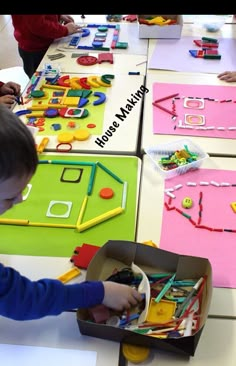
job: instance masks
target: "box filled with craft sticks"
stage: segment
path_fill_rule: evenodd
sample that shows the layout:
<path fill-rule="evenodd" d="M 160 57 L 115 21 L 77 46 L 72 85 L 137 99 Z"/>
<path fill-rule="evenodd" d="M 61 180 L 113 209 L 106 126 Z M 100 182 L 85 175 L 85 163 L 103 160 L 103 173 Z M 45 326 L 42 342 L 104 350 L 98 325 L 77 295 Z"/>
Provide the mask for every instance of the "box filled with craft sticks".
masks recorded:
<path fill-rule="evenodd" d="M 138 26 L 139 38 L 175 39 L 181 38 L 182 31 L 183 25 L 183 19 L 182 15 L 138 15 Z"/>
<path fill-rule="evenodd" d="M 86 276 L 86 280 L 109 280 L 134 286 L 143 296 L 143 301 L 134 308 L 127 312 L 116 312 L 102 305 L 89 309 L 78 309 L 77 314 L 77 321 L 81 334 L 114 341 L 164 350 L 181 354 L 185 356 L 193 356 L 207 319 L 212 293 L 212 272 L 211 265 L 208 259 L 204 258 L 176 254 L 140 243 L 128 241 L 115 241 L 111 240 L 104 244 L 95 255 L 89 265 Z"/>

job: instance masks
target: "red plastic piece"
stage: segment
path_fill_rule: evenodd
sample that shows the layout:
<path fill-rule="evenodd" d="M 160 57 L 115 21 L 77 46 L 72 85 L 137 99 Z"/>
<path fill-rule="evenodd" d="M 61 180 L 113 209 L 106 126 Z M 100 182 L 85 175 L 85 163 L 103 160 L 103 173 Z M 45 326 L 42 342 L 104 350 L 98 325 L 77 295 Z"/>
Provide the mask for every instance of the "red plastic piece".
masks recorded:
<path fill-rule="evenodd" d="M 71 262 L 73 262 L 74 266 L 84 269 L 88 269 L 87 268 L 91 260 L 96 253 L 100 248 L 100 247 L 95 246 L 95 245 L 83 243 L 81 247 L 79 247 L 79 246 L 74 249 L 74 253 L 75 253 L 70 259 Z"/>

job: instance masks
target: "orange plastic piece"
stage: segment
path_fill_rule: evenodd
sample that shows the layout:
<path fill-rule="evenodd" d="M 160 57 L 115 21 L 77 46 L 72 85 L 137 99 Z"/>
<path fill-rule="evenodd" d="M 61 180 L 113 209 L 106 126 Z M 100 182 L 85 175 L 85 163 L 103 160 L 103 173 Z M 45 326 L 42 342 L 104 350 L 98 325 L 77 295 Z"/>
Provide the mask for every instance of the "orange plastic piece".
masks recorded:
<path fill-rule="evenodd" d="M 109 199 L 113 197 L 114 196 L 114 192 L 111 188 L 107 187 L 105 188 L 103 188 L 101 189 L 99 194 L 101 198 L 105 199 Z"/>

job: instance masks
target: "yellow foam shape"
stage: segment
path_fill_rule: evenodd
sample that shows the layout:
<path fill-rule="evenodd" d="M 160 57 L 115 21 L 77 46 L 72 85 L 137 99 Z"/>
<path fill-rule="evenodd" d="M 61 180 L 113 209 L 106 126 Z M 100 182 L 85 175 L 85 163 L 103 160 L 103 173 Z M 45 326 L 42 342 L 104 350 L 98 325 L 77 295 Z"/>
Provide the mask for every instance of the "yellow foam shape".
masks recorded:
<path fill-rule="evenodd" d="M 149 24 L 164 25 L 170 23 L 171 19 L 167 19 L 167 20 L 160 16 L 154 18 L 150 20 L 149 19 Z"/>
<path fill-rule="evenodd" d="M 80 232 L 81 232 L 94 226 L 111 218 L 123 212 L 125 210 L 121 207 L 118 207 L 116 208 L 98 216 L 88 221 L 77 226 L 77 230 Z"/>
<path fill-rule="evenodd" d="M 83 129 L 79 129 L 81 130 L 78 130 L 73 133 L 74 137 L 75 140 L 82 141 L 87 140 L 89 138 L 90 134 L 87 130 Z"/>
<path fill-rule="evenodd" d="M 97 77 L 97 82 L 102 86 L 107 87 L 111 87 L 111 83 L 108 83 L 110 84 L 103 82 L 105 81 L 102 81 L 100 77 Z"/>
<path fill-rule="evenodd" d="M 74 139 L 74 138 L 73 134 L 65 132 L 65 133 L 58 134 L 57 138 L 59 143 L 71 143 Z"/>
<path fill-rule="evenodd" d="M 100 87 L 100 83 L 99 85 L 97 78 L 98 80 L 99 76 L 95 76 L 93 75 L 88 77 L 87 78 L 87 83 L 93 87 L 97 87 L 96 88 Z"/>
<path fill-rule="evenodd" d="M 82 87 L 79 83 L 80 78 L 78 77 L 74 77 L 70 79 L 70 84 L 71 88 L 76 90 L 77 89 L 82 89 Z"/>
<path fill-rule="evenodd" d="M 67 105 L 68 106 L 73 106 L 77 107 L 79 103 L 80 99 L 80 97 L 67 97 L 63 98 L 63 104 Z"/>

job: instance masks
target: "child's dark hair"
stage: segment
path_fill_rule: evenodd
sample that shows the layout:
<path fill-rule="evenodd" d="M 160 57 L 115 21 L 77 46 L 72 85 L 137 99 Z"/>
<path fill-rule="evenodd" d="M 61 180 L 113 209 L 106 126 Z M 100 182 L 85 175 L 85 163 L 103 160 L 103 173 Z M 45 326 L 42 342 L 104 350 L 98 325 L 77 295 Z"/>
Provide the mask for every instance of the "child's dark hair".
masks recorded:
<path fill-rule="evenodd" d="M 38 158 L 33 135 L 23 122 L 13 112 L 0 103 L 0 180 L 5 180 L 13 176 L 21 176 L 35 173 L 38 163 Z"/>

